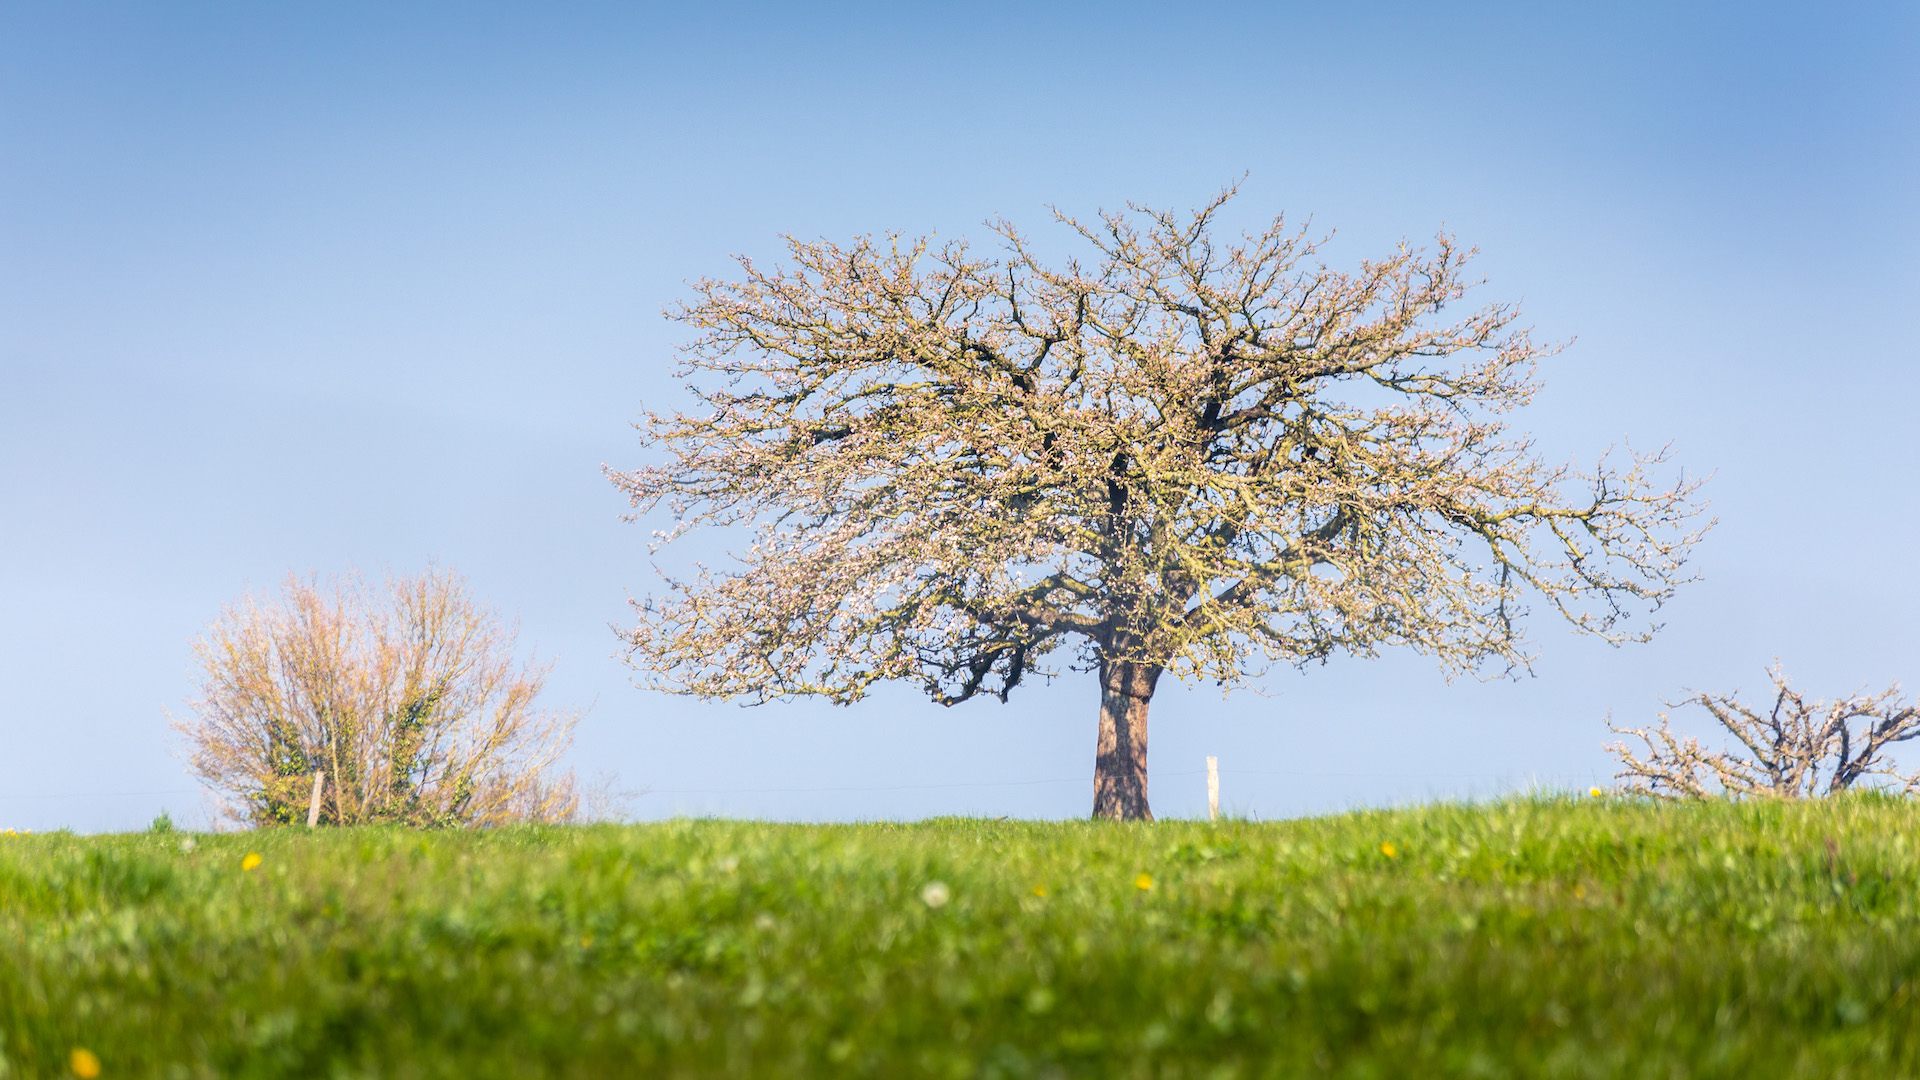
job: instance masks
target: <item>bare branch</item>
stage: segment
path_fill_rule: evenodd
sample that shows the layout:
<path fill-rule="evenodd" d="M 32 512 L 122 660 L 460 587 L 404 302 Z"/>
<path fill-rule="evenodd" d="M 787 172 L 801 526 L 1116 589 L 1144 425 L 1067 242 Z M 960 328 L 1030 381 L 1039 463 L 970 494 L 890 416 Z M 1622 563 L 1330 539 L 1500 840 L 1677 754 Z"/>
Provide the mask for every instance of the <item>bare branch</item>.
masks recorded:
<path fill-rule="evenodd" d="M 1809 701 L 1793 689 L 1777 661 L 1768 672 L 1775 689 L 1773 705 L 1763 712 L 1739 701 L 1737 695 L 1696 694 L 1680 704 L 1703 707 L 1739 746 L 1736 752 L 1703 751 L 1697 739 L 1673 735 L 1664 712 L 1653 729 L 1609 727 L 1617 733 L 1636 737 L 1648 748 L 1645 758 L 1635 755 L 1623 742 L 1608 745 L 1624 765 L 1617 777 L 1627 792 L 1665 798 L 1707 798 L 1717 794 L 1742 797 L 1806 798 L 1848 790 L 1871 777 L 1886 777 L 1908 792 L 1920 787 L 1920 773 L 1902 774 L 1885 755 L 1891 745 L 1920 737 L 1920 709 L 1900 700 L 1898 684 L 1872 696 L 1860 693 L 1832 701 Z"/>

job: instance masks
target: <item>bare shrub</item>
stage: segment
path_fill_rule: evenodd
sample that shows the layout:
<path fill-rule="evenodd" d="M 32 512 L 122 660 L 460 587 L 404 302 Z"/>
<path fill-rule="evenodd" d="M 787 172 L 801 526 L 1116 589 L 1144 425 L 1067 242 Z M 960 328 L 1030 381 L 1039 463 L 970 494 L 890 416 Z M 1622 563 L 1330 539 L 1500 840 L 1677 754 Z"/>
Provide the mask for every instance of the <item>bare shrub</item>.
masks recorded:
<path fill-rule="evenodd" d="M 1608 727 L 1616 733 L 1638 737 L 1648 748 L 1644 759 L 1633 754 L 1624 741 L 1608 745 L 1625 766 L 1617 776 L 1626 792 L 1670 799 L 1703 799 L 1719 794 L 1747 797 L 1806 798 L 1848 790 L 1870 777 L 1887 777 L 1908 793 L 1920 788 L 1920 773 L 1900 774 L 1886 755 L 1891 745 L 1920 737 L 1920 708 L 1900 700 L 1898 683 L 1875 695 L 1860 693 L 1831 701 L 1809 700 L 1794 690 L 1777 662 L 1768 671 L 1776 691 L 1771 708 L 1761 712 L 1730 695 L 1698 694 L 1668 707 L 1695 705 L 1705 709 L 1737 742 L 1737 749 L 1710 752 L 1695 738 L 1675 735 L 1665 713 L 1658 714 L 1658 725 L 1652 729 Z"/>
<path fill-rule="evenodd" d="M 579 806 L 572 775 L 553 769 L 572 737 L 577 715 L 540 710 L 535 704 L 551 665 L 514 663 L 515 631 L 473 598 L 467 582 L 453 571 L 432 569 L 417 578 L 389 577 L 380 591 L 351 574 L 324 588 L 289 574 L 276 601 L 248 596 L 226 609 L 195 647 L 203 674 L 191 721 L 174 724 L 192 745 L 191 767 L 222 801 L 227 815 L 240 823 L 261 826 L 305 822 L 315 771 L 326 773 L 319 820 L 329 824 L 391 822 L 422 826 L 480 825 L 568 819 Z"/>

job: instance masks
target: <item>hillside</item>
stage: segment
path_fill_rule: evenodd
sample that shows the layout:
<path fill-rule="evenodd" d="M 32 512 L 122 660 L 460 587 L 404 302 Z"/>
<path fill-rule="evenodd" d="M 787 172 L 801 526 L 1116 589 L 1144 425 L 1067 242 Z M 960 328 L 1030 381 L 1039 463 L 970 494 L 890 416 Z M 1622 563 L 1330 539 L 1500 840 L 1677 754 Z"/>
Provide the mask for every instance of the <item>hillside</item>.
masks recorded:
<path fill-rule="evenodd" d="M 391 830 L 0 836 L 0 1077 L 56 1077 L 98 1068 L 99 1077 L 1296 1076 L 1920 1076 L 1920 805 L 1859 796 L 1831 803 L 1667 806 L 1607 800 L 1521 799 L 1269 823 L 1060 824 L 968 820 L 817 826 L 698 820 L 639 826 L 422 833 Z"/>

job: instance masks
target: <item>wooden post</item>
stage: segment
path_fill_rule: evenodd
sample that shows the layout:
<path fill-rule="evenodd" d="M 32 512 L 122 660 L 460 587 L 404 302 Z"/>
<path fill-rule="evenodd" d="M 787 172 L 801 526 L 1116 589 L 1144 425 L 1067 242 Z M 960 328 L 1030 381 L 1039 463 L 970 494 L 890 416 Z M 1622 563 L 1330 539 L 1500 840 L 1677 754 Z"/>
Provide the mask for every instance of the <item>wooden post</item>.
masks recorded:
<path fill-rule="evenodd" d="M 1219 814 L 1219 781 L 1216 756 L 1206 757 L 1209 815 L 1209 821 L 1217 821 Z"/>
<path fill-rule="evenodd" d="M 323 770 L 316 770 L 311 794 L 307 824 L 309 828 L 317 827 L 318 822 L 325 774 Z"/>

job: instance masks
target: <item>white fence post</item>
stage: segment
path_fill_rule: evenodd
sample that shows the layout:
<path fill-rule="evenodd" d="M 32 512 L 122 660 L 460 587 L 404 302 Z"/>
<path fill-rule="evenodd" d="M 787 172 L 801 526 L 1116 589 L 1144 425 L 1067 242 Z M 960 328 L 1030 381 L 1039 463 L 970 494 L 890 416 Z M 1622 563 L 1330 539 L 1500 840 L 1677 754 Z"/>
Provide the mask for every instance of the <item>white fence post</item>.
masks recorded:
<path fill-rule="evenodd" d="M 322 793 L 325 775 L 324 770 L 316 770 L 314 777 L 314 782 L 310 798 L 309 812 L 307 818 L 307 824 L 310 829 L 317 826 L 320 810 Z"/>
<path fill-rule="evenodd" d="M 1219 814 L 1219 781 L 1217 763 L 1217 757 L 1210 756 L 1206 757 L 1209 813 L 1209 821 L 1217 821 Z"/>

